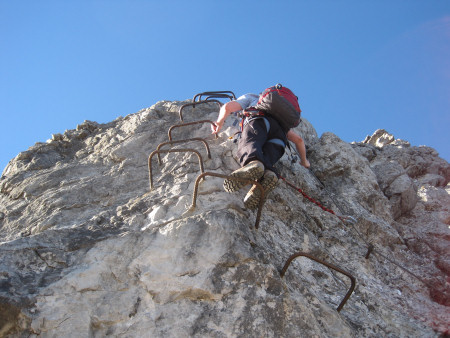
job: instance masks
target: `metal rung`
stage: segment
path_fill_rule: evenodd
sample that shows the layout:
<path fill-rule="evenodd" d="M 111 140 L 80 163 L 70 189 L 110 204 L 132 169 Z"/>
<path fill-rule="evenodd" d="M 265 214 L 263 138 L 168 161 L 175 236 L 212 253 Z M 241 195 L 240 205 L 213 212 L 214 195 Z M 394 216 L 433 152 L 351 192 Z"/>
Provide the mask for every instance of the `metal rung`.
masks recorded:
<path fill-rule="evenodd" d="M 289 257 L 279 275 L 283 278 L 285 274 L 287 269 L 292 261 L 299 256 L 303 256 L 315 261 L 326 266 L 343 274 L 350 278 L 351 282 L 351 286 L 344 298 L 339 305 L 337 309 L 338 313 L 341 310 L 351 295 L 355 287 L 356 279 L 349 273 L 343 270 L 336 266 L 319 259 L 309 254 L 302 252 L 297 252 Z"/>
<path fill-rule="evenodd" d="M 206 101 L 216 98 L 227 98 L 231 100 L 233 100 L 233 96 L 225 94 L 209 94 L 205 99 Z"/>
<path fill-rule="evenodd" d="M 220 108 L 222 104 L 220 101 L 216 100 L 203 100 L 205 101 L 201 101 L 190 103 L 185 104 L 180 107 L 179 112 L 180 120 L 183 121 L 183 117 L 182 112 L 185 108 L 191 106 L 192 106 L 194 109 L 196 105 L 208 103 L 216 103 L 219 105 L 219 109 Z"/>
<path fill-rule="evenodd" d="M 184 152 L 192 152 L 196 154 L 198 156 L 200 168 L 202 173 L 204 172 L 203 160 L 199 152 L 193 149 L 170 149 L 168 150 L 156 150 L 151 153 L 148 159 L 149 176 L 150 184 L 150 190 L 153 190 L 153 184 L 152 169 L 152 165 L 151 161 L 153 156 L 156 154 L 163 153 Z"/>
<path fill-rule="evenodd" d="M 197 99 L 200 101 L 202 96 L 207 96 L 210 98 L 214 97 L 219 98 L 227 98 L 231 100 L 235 100 L 236 98 L 235 94 L 231 91 L 206 91 L 208 92 L 204 92 L 196 94 L 193 99 L 194 103 Z"/>
<path fill-rule="evenodd" d="M 190 138 L 192 139 L 176 140 L 172 141 L 164 142 L 158 145 L 156 150 L 159 151 L 162 146 L 170 144 L 171 145 L 179 143 L 187 143 L 193 141 L 200 141 L 204 143 L 207 153 L 208 158 L 211 159 L 211 155 L 209 146 L 206 140 L 202 138 Z M 161 160 L 159 152 L 158 151 L 157 157 L 158 155 L 158 162 L 161 166 Z"/>
<path fill-rule="evenodd" d="M 186 123 L 181 124 L 177 125 L 174 125 L 169 128 L 168 135 L 169 140 L 172 141 L 172 138 L 171 133 L 173 129 L 180 127 L 193 125 L 198 124 L 209 123 L 214 126 L 216 124 L 210 120 L 200 120 L 202 121 L 197 121 Z M 216 139 L 218 137 L 216 133 L 215 136 Z"/>
<path fill-rule="evenodd" d="M 207 176 L 211 176 L 216 177 L 249 183 L 257 186 L 261 193 L 255 224 L 255 228 L 258 229 L 261 215 L 262 207 L 264 203 L 265 198 L 264 194 L 264 190 L 262 186 L 259 182 L 248 179 L 230 176 L 225 175 L 216 173 L 209 172 L 205 172 L 197 177 L 193 194 L 193 198 L 191 208 L 191 210 L 195 209 L 196 205 L 196 201 L 198 192 L 198 187 L 200 180 Z"/>

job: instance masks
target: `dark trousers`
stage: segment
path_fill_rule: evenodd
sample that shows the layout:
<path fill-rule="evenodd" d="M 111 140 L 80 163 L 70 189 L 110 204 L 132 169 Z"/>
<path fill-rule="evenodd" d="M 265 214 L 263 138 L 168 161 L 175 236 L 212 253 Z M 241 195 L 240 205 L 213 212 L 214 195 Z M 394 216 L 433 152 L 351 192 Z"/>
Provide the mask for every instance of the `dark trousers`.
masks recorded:
<path fill-rule="evenodd" d="M 276 120 L 270 117 L 265 117 L 271 126 L 268 132 L 263 118 L 254 119 L 245 125 L 241 134 L 238 145 L 238 151 L 237 153 L 240 165 L 243 166 L 252 161 L 257 160 L 261 161 L 264 165 L 266 169 L 273 171 L 278 174 L 274 167 L 274 165 L 284 154 L 285 147 L 268 141 L 271 139 L 278 139 L 283 140 L 286 145 L 287 141 L 286 134 Z"/>

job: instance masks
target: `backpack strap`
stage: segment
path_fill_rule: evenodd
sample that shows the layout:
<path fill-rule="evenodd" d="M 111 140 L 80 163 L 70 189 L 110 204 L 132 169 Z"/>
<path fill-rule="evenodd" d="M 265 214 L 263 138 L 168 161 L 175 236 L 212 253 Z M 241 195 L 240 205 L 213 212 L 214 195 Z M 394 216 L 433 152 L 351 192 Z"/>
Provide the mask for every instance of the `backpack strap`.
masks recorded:
<path fill-rule="evenodd" d="M 269 133 L 270 129 L 270 122 L 263 116 L 252 116 L 250 117 L 244 117 L 241 121 L 241 131 L 243 130 L 243 126 L 244 127 L 250 122 L 257 119 L 263 119 L 263 120 L 265 124 L 267 133 Z"/>

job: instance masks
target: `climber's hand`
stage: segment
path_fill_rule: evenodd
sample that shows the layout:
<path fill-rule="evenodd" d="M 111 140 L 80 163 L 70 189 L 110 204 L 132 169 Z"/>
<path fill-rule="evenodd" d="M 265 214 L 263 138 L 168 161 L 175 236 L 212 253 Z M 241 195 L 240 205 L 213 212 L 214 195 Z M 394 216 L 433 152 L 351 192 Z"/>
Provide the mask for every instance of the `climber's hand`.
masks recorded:
<path fill-rule="evenodd" d="M 219 132 L 223 125 L 223 121 L 221 122 L 222 121 L 219 121 L 215 122 L 215 123 L 211 125 L 212 134 L 217 134 Z"/>

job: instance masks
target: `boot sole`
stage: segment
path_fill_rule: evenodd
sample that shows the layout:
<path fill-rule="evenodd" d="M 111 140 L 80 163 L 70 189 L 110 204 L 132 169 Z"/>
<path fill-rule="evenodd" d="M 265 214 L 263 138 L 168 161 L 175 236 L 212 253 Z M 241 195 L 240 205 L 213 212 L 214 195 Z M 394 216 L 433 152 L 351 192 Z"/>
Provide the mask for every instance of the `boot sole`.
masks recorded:
<path fill-rule="evenodd" d="M 254 166 L 256 167 L 245 170 L 241 170 L 242 168 L 237 171 L 232 173 L 230 176 L 240 178 L 244 178 L 256 181 L 263 176 L 265 170 L 258 166 Z M 250 183 L 229 179 L 225 179 L 223 184 L 224 190 L 230 193 L 237 191 L 248 184 Z"/>
<path fill-rule="evenodd" d="M 255 186 L 253 186 L 244 200 L 244 205 L 247 209 L 254 210 L 258 208 L 260 201 L 261 193 L 259 189 Z M 275 188 L 278 181 L 279 180 L 273 180 L 266 184 L 264 186 L 264 181 L 261 183 L 264 190 L 264 200 L 265 200 L 270 192 Z"/>

